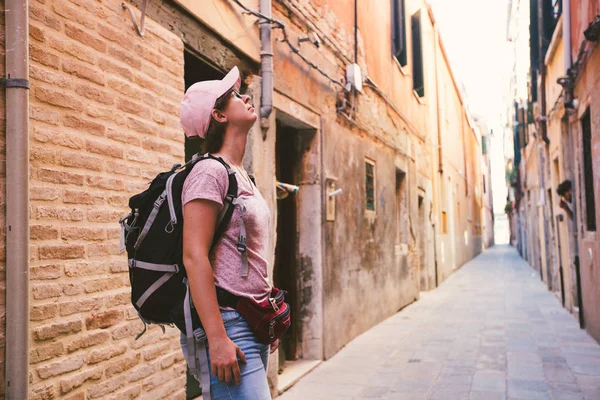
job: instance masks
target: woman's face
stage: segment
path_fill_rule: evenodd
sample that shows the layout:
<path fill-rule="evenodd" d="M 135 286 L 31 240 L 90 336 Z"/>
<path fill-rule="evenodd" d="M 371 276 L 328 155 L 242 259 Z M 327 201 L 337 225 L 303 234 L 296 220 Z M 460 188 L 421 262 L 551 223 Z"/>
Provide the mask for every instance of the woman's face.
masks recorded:
<path fill-rule="evenodd" d="M 257 118 L 254 107 L 250 103 L 250 96 L 246 95 L 241 95 L 238 90 L 240 89 L 236 86 L 232 91 L 231 96 L 225 108 L 221 112 L 226 119 L 228 125 L 230 125 L 248 129 L 253 125 Z"/>

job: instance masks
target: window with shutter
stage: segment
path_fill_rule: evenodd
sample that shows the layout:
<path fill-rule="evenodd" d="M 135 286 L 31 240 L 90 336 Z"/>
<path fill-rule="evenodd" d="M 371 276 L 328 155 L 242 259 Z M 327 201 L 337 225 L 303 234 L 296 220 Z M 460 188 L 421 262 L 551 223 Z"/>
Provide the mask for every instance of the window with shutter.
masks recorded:
<path fill-rule="evenodd" d="M 401 66 L 405 66 L 407 64 L 406 37 L 405 12 L 405 0 L 392 0 L 392 28 L 393 50 L 393 56 L 397 59 Z"/>
<path fill-rule="evenodd" d="M 412 35 L 413 70 L 413 88 L 419 97 L 424 97 L 425 93 L 424 82 L 423 57 L 422 48 L 421 14 L 421 11 L 418 11 L 411 17 Z"/>

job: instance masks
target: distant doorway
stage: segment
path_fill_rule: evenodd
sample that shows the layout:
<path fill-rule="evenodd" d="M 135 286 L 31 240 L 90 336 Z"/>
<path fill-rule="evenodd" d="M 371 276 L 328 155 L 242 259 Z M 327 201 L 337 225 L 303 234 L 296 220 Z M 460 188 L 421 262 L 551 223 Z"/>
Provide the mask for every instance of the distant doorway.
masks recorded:
<path fill-rule="evenodd" d="M 419 255 L 420 277 L 420 290 L 423 291 L 429 290 L 430 282 L 429 270 L 426 261 L 427 228 L 426 223 L 424 200 L 423 196 L 419 195 L 418 198 L 418 218 L 419 240 Z"/>
<path fill-rule="evenodd" d="M 287 114 L 278 110 L 276 121 L 276 146 L 275 163 L 277 180 L 284 183 L 299 186 L 299 192 L 277 200 L 277 226 L 273 277 L 274 285 L 288 291 L 288 300 L 292 310 L 292 323 L 290 328 L 282 338 L 279 348 L 279 373 L 283 374 L 293 366 L 302 365 L 305 360 L 321 360 L 322 349 L 320 347 L 322 331 L 317 323 L 322 312 L 318 296 L 320 281 L 321 249 L 319 240 L 313 240 L 320 237 L 322 228 L 321 213 L 322 191 L 320 181 L 320 153 L 317 130 Z M 282 376 L 279 383 L 287 380 Z"/>
<path fill-rule="evenodd" d="M 294 361 L 299 358 L 298 335 L 299 326 L 298 319 L 298 298 L 297 277 L 298 273 L 297 258 L 298 254 L 297 199 L 296 195 L 288 195 L 287 198 L 277 200 L 277 238 L 275 254 L 275 262 L 273 276 L 275 285 L 287 291 L 289 303 L 292 308 L 292 323 L 290 328 L 282 338 L 279 349 L 279 364 L 280 374 L 284 369 L 287 361 Z M 299 185 L 298 172 L 298 153 L 297 144 L 300 135 L 299 131 L 277 120 L 276 133 L 276 177 L 278 181 L 294 185 Z"/>

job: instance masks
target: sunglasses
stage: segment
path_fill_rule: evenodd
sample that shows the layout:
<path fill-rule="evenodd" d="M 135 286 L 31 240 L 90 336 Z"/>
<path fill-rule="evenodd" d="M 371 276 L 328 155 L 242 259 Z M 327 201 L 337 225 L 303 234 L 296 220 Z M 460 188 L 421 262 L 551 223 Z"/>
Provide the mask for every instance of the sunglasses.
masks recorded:
<path fill-rule="evenodd" d="M 237 90 L 233 89 L 232 90 L 232 94 L 236 97 L 243 100 L 243 97 L 242 96 Z"/>

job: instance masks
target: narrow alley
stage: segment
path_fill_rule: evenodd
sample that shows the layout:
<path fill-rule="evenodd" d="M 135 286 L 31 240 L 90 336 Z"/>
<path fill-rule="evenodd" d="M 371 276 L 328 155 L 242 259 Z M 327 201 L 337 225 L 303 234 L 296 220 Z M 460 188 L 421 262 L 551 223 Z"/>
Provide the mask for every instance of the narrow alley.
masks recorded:
<path fill-rule="evenodd" d="M 436 290 L 421 295 L 421 299 L 355 339 L 331 359 L 323 363 L 278 399 L 283 400 L 308 399 L 360 399 L 365 398 L 410 400 L 415 399 L 483 399 L 487 400 L 502 399 L 600 399 L 600 346 L 584 331 L 540 281 L 538 273 L 526 264 L 512 247 L 496 246 L 466 264 Z"/>

